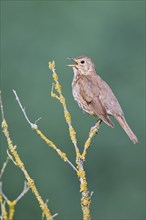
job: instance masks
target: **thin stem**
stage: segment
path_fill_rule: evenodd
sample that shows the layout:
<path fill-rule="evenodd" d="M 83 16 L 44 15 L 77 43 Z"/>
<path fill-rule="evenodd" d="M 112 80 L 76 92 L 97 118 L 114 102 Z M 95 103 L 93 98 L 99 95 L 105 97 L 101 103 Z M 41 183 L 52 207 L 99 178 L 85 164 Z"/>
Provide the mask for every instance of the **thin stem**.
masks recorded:
<path fill-rule="evenodd" d="M 4 113 L 2 100 L 1 93 L 1 89 L 0 92 L 0 106 L 2 115 L 2 119 L 4 119 Z"/>
<path fill-rule="evenodd" d="M 7 156 L 6 160 L 3 165 L 2 170 L 1 168 L 0 179 L 1 179 L 4 172 L 8 163 L 10 158 L 8 157 Z"/>
<path fill-rule="evenodd" d="M 2 182 L 0 182 L 0 193 L 6 202 L 8 203 L 8 199 L 6 195 L 3 193 L 2 186 Z"/>
<path fill-rule="evenodd" d="M 68 163 L 77 173 L 77 170 L 75 166 L 67 159 L 66 162 L 68 162 Z"/>
<path fill-rule="evenodd" d="M 27 115 L 24 107 L 23 107 L 19 98 L 16 91 L 14 90 L 13 89 L 14 96 L 15 94 L 16 101 L 17 101 L 19 106 L 22 111 L 22 112 L 24 115 L 24 116 L 28 123 L 31 127 L 32 129 L 36 130 L 36 131 L 46 143 L 52 147 L 64 160 L 65 161 L 76 171 L 77 171 L 77 170 L 70 160 L 67 158 L 66 154 L 56 147 L 56 145 L 50 140 L 38 129 L 38 125 L 36 123 L 37 122 L 42 118 L 37 119 L 35 122 L 35 123 L 32 123 L 29 119 Z"/>
<path fill-rule="evenodd" d="M 28 173 L 23 162 L 22 161 L 17 151 L 15 146 L 14 146 L 10 137 L 9 131 L 8 129 L 8 125 L 4 116 L 2 101 L 1 96 L 0 98 L 0 105 L 2 113 L 2 125 L 3 131 L 5 135 L 8 145 L 8 149 L 9 149 L 12 155 L 10 158 L 14 163 L 15 165 L 19 167 L 24 174 L 25 178 L 27 179 L 28 185 L 31 189 L 35 196 L 38 201 L 39 204 L 42 210 L 42 211 L 45 215 L 47 220 L 53 220 L 52 216 L 49 209 L 44 202 L 41 197 L 36 187 L 33 178 L 32 180 Z M 11 202 L 12 201 L 7 201 L 10 208 L 9 217 L 8 219 L 12 219 L 12 218 L 14 214 L 14 208 L 16 201 Z M 6 201 L 7 199 L 7 197 L 5 197 Z"/>
<path fill-rule="evenodd" d="M 86 156 L 87 150 L 90 146 L 92 139 L 97 133 L 99 129 L 100 125 L 102 121 L 102 120 L 99 119 L 95 125 L 96 126 L 91 127 L 89 134 L 89 136 L 86 141 L 84 145 L 83 153 L 82 153 L 81 157 L 84 161 Z"/>
<path fill-rule="evenodd" d="M 24 183 L 24 188 L 20 195 L 16 198 L 16 202 L 17 202 L 27 193 L 30 188 L 27 186 L 27 182 L 25 180 Z"/>

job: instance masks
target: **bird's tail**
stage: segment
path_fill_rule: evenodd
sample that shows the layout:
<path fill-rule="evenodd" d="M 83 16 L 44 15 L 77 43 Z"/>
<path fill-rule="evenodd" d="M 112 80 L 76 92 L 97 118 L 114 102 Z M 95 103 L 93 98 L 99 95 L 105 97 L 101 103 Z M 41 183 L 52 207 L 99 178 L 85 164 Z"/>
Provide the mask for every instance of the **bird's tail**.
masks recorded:
<path fill-rule="evenodd" d="M 136 136 L 130 128 L 127 123 L 124 117 L 123 116 L 115 115 L 116 120 L 117 120 L 126 133 L 134 144 L 138 142 L 138 140 Z"/>

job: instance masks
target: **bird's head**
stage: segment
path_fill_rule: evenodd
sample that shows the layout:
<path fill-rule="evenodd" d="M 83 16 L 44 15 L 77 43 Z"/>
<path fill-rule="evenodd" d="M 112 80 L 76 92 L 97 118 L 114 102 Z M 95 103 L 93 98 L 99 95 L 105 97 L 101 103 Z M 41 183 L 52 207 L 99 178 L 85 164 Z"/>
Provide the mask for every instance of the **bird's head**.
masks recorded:
<path fill-rule="evenodd" d="M 73 58 L 66 58 L 73 61 L 75 63 L 67 65 L 68 67 L 72 67 L 73 68 L 74 72 L 78 71 L 81 73 L 79 74 L 87 75 L 92 73 L 95 72 L 95 68 L 94 64 L 90 58 L 86 56 L 79 56 L 81 57 Z"/>

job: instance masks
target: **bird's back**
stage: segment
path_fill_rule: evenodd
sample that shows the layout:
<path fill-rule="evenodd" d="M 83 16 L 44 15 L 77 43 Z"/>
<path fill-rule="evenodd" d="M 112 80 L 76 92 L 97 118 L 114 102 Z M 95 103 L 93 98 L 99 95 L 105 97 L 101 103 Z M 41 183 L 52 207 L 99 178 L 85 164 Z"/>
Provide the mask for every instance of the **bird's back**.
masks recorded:
<path fill-rule="evenodd" d="M 78 103 L 81 108 L 88 113 L 94 115 L 96 115 L 97 114 L 93 111 L 91 103 L 97 103 L 98 107 L 100 104 L 104 110 L 105 110 L 107 114 L 113 115 L 117 114 L 119 115 L 123 115 L 123 112 L 119 103 L 117 99 L 111 89 L 105 81 L 98 75 L 94 75 L 80 75 L 73 80 L 72 89 L 73 87 L 73 95 L 75 99 Z"/>
<path fill-rule="evenodd" d="M 102 104 L 106 110 L 108 114 L 113 115 L 117 114 L 118 115 L 123 115 L 123 112 L 121 107 L 118 101 L 113 92 L 109 86 L 100 76 L 96 75 L 95 74 L 95 78 L 96 78 L 98 79 L 93 81 L 97 82 L 99 83 L 97 83 L 100 88 L 99 98 Z M 96 86 L 93 86 L 93 88 L 95 88 L 94 94 L 95 92 L 96 94 Z"/>

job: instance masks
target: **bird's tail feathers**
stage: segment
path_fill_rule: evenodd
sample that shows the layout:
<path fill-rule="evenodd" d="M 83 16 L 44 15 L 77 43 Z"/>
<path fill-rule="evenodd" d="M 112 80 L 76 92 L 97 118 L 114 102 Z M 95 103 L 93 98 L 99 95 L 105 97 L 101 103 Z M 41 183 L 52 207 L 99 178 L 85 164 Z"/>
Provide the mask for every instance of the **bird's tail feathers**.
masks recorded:
<path fill-rule="evenodd" d="M 136 136 L 130 128 L 125 119 L 124 116 L 116 115 L 114 115 L 114 116 L 124 130 L 129 137 L 130 139 L 134 144 L 138 142 L 138 140 Z"/>
<path fill-rule="evenodd" d="M 109 115 L 100 115 L 100 119 L 103 121 L 109 126 L 113 128 L 114 128 L 114 125 L 108 116 Z"/>

